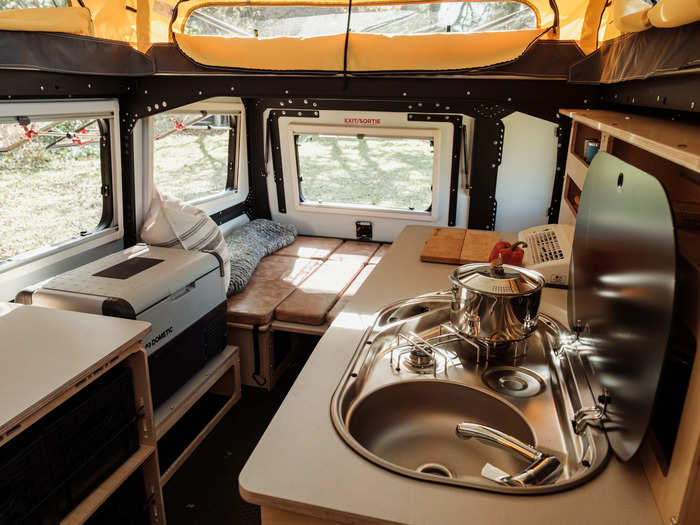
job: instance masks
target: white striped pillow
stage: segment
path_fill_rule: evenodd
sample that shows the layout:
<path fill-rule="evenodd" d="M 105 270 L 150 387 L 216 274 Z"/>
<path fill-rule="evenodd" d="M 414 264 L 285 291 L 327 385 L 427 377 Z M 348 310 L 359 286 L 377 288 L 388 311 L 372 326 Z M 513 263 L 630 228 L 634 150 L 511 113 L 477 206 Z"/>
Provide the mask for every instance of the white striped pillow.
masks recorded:
<path fill-rule="evenodd" d="M 227 290 L 230 277 L 230 258 L 228 248 L 223 235 L 216 223 L 203 211 L 176 198 L 162 193 L 156 188 L 146 219 L 140 233 L 141 240 L 147 244 L 154 246 L 213 252 L 223 261 L 224 275 L 222 284 L 225 295 Z"/>

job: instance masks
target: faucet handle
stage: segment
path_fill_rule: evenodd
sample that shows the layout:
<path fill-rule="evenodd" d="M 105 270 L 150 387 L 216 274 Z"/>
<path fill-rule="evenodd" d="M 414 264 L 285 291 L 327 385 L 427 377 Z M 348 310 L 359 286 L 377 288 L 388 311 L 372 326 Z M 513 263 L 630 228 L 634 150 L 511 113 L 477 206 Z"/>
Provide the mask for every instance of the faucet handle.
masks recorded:
<path fill-rule="evenodd" d="M 456 426 L 456 435 L 462 439 L 476 438 L 488 444 L 503 448 L 518 456 L 531 462 L 524 470 L 517 474 L 511 475 L 487 462 L 482 469 L 481 475 L 488 479 L 504 485 L 520 487 L 531 485 L 539 485 L 560 471 L 561 463 L 557 457 L 540 451 L 516 438 L 491 427 L 474 423 L 462 422 Z"/>

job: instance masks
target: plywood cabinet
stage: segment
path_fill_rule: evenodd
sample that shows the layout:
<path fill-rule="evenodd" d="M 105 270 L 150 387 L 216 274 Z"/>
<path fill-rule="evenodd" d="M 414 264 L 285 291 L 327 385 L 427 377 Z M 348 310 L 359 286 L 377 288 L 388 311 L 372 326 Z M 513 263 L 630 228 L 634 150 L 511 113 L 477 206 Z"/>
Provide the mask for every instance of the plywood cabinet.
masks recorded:
<path fill-rule="evenodd" d="M 670 452 L 659 444 L 653 423 L 639 454 L 664 523 L 681 525 L 697 523 L 700 512 L 700 348 L 697 343 L 700 320 L 698 305 L 700 301 L 700 186 L 700 126 L 676 121 L 600 110 L 561 110 L 562 114 L 572 118 L 572 130 L 560 211 L 560 222 L 574 224 L 576 220 L 576 197 L 584 186 L 588 166 L 583 157 L 583 143 L 586 138 L 600 138 L 600 149 L 656 177 L 667 191 L 675 216 L 678 257 L 678 283 L 676 297 L 677 321 L 669 348 L 682 339 L 687 347 L 677 361 L 686 361 L 686 369 L 674 377 L 667 376 L 664 380 L 683 384 L 685 395 L 668 400 L 657 400 L 657 410 L 678 411 L 681 420 L 673 422 L 675 441 Z M 677 406 L 659 406 L 664 402 Z"/>

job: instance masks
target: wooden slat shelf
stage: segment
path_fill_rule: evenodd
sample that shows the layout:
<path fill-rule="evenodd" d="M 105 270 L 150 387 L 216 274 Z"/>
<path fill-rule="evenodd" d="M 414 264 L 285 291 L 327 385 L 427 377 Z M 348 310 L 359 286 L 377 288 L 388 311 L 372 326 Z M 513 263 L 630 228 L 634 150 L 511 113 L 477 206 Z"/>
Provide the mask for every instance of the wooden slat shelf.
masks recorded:
<path fill-rule="evenodd" d="M 696 171 L 700 171 L 700 126 L 682 122 L 603 110 L 561 109 L 560 113 L 593 128 L 641 148 L 680 165 Z"/>
<path fill-rule="evenodd" d="M 129 477 L 155 453 L 156 449 L 153 445 L 141 445 L 137 451 L 127 460 L 122 464 L 102 483 L 61 521 L 61 525 L 79 525 L 85 522 Z"/>
<path fill-rule="evenodd" d="M 236 360 L 237 347 L 228 345 L 183 386 L 179 389 L 155 411 L 154 417 L 156 432 L 156 438 L 160 439 L 216 382 L 233 366 Z"/>
<path fill-rule="evenodd" d="M 209 434 L 218 423 L 240 398 L 240 390 L 236 395 L 228 400 L 211 420 L 207 424 L 161 476 L 161 485 L 164 486 L 171 478 L 174 474 L 191 455 L 201 443 Z"/>
<path fill-rule="evenodd" d="M 241 398 L 240 360 L 238 347 L 234 345 L 227 345 L 221 353 L 212 359 L 193 377 L 158 408 L 154 415 L 157 440 L 162 439 L 184 415 L 208 392 L 224 395 L 228 397 L 226 401 L 216 413 L 187 445 L 183 450 L 160 476 L 160 482 L 163 487 L 207 436 L 230 409 Z"/>
<path fill-rule="evenodd" d="M 683 413 L 668 468 L 661 467 L 664 460 L 650 444 L 654 439 L 653 430 L 638 453 L 664 523 L 694 523 L 700 508 L 700 420 L 697 416 L 700 405 L 700 347 L 697 343 L 700 324 L 700 219 L 700 125 L 657 118 L 600 110 L 561 109 L 560 113 L 573 119 L 573 127 L 584 126 L 600 131 L 601 137 L 600 151 L 605 151 L 653 176 L 664 186 L 675 213 L 678 262 L 676 314 L 695 337 L 696 351 L 683 407 Z M 567 161 L 567 176 L 582 175 L 580 158 L 574 154 L 574 133 L 572 133 Z M 562 193 L 561 221 L 572 222 L 572 211 L 564 204 L 567 194 L 566 185 Z"/>

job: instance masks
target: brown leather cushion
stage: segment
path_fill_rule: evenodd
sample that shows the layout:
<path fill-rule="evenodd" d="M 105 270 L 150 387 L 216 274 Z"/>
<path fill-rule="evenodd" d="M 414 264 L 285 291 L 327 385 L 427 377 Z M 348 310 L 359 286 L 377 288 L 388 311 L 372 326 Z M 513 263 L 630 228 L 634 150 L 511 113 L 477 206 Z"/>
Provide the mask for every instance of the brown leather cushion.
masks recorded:
<path fill-rule="evenodd" d="M 380 248 L 376 251 L 370 260 L 368 264 L 378 264 L 380 261 L 386 254 L 391 247 L 391 244 L 382 244 Z"/>
<path fill-rule="evenodd" d="M 329 321 L 333 321 L 347 305 L 347 303 L 351 300 L 368 277 L 376 267 L 376 265 L 366 265 L 361 271 L 342 295 L 332 309 L 328 312 L 327 317 Z"/>
<path fill-rule="evenodd" d="M 313 325 L 320 325 L 324 323 L 327 313 L 336 302 L 339 297 L 363 268 L 362 263 L 327 260 L 275 309 L 275 316 L 277 320 Z"/>
<path fill-rule="evenodd" d="M 313 259 L 327 259 L 335 249 L 339 247 L 344 242 L 340 239 L 316 237 L 298 236 L 292 244 L 275 252 L 275 255 L 279 255 L 308 258 Z"/>
<path fill-rule="evenodd" d="M 248 324 L 261 325 L 269 323 L 272 319 L 275 308 L 286 298 L 313 272 L 321 265 L 322 261 L 311 259 L 279 256 L 275 254 L 262 259 L 244 290 L 228 299 L 227 310 L 228 321 Z"/>
<path fill-rule="evenodd" d="M 332 253 L 329 259 L 336 261 L 341 261 L 367 263 L 380 246 L 380 244 L 375 242 L 351 241 L 346 241 Z"/>

